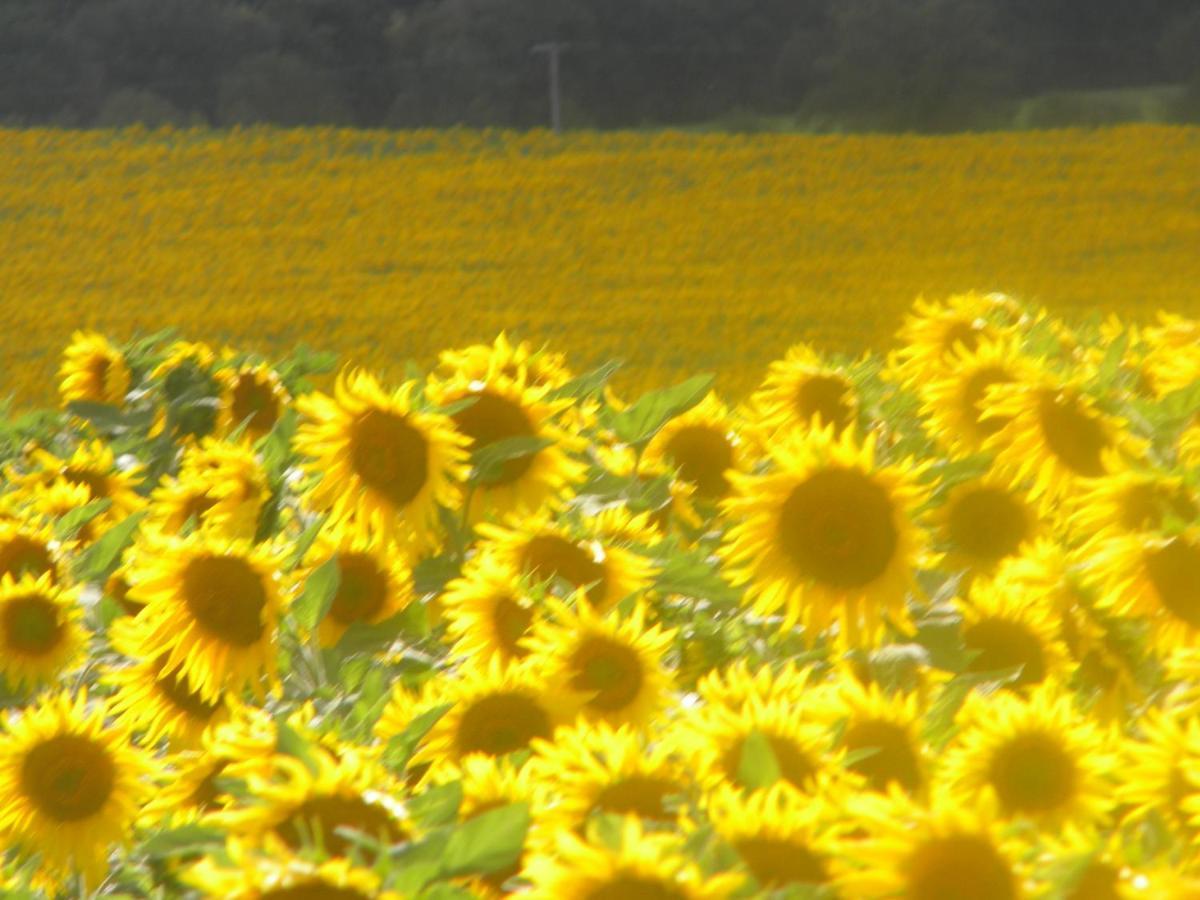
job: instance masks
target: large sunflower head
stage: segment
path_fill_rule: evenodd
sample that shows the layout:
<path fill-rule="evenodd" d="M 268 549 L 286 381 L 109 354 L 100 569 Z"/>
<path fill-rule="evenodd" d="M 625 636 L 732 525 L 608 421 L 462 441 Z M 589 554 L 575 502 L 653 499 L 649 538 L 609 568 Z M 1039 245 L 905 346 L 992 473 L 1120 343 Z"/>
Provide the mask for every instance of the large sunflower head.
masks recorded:
<path fill-rule="evenodd" d="M 749 467 L 750 459 L 729 410 L 714 393 L 709 393 L 694 407 L 669 421 L 646 446 L 642 460 L 652 468 L 659 466 L 676 473 L 676 477 L 690 488 L 689 495 L 699 503 L 714 504 L 729 493 L 727 470 L 746 471 Z"/>
<path fill-rule="evenodd" d="M 218 371 L 217 376 L 221 391 L 217 422 L 221 434 L 228 435 L 244 423 L 241 441 L 252 443 L 270 432 L 285 410 L 291 399 L 278 374 L 267 365 L 246 363 L 238 367 Z"/>
<path fill-rule="evenodd" d="M 64 406 L 75 401 L 118 405 L 122 404 L 131 384 L 130 370 L 121 351 L 100 334 L 87 331 L 75 331 L 65 353 L 59 372 L 59 392 Z"/>
<path fill-rule="evenodd" d="M 418 409 L 414 399 L 417 384 L 410 381 L 388 394 L 371 375 L 358 371 L 343 373 L 337 380 L 333 397 L 318 392 L 299 398 L 294 406 L 307 420 L 299 427 L 294 443 L 297 451 L 310 458 L 304 468 L 321 479 L 311 490 L 309 500 L 315 507 L 332 510 L 336 519 L 352 520 L 372 532 L 392 533 L 423 547 L 436 547 L 440 542 L 437 507 L 456 508 L 461 503 L 460 484 L 467 476 L 468 439 L 457 432 L 448 416 Z"/>
<path fill-rule="evenodd" d="M 794 433 L 771 450 L 774 469 L 760 475 L 732 476 L 736 494 L 723 504 L 730 523 L 721 550 L 732 582 L 746 585 L 745 602 L 759 615 L 781 615 L 783 629 L 801 622 L 812 637 L 838 622 L 847 641 L 872 640 L 886 616 L 906 622 L 905 598 L 923 546 L 923 535 L 913 524 L 912 515 L 923 494 L 907 465 L 877 466 L 873 439 L 859 446 L 849 430 L 836 439 L 831 429 Z"/>
<path fill-rule="evenodd" d="M 573 607 L 549 597 L 546 604 L 551 615 L 538 623 L 530 640 L 530 665 L 545 673 L 552 684 L 559 684 L 583 698 L 582 712 L 586 717 L 617 725 L 625 723 L 643 725 L 652 720 L 667 703 L 672 680 L 663 660 L 675 637 L 675 631 L 647 624 L 647 609 L 644 602 L 637 602 L 627 616 L 616 610 L 601 614 L 592 609 L 581 591 L 576 596 Z"/>
<path fill-rule="evenodd" d="M 20 690 L 56 680 L 76 664 L 86 651 L 88 635 L 82 623 L 82 610 L 76 592 L 55 584 L 47 572 L 40 576 L 26 575 L 16 578 L 7 574 L 0 576 L 0 674 L 8 686 Z"/>
<path fill-rule="evenodd" d="M 945 761 L 945 779 L 961 797 L 994 796 L 1003 816 L 1028 820 L 1040 826 L 1053 826 L 1072 821 L 1085 825 L 1102 820 L 1112 807 L 1112 777 L 1118 760 L 1111 751 L 1112 737 L 1076 712 L 1070 695 L 1060 691 L 1051 683 L 1042 686 L 1025 698 L 1012 693 L 970 696 L 960 714 L 960 730 Z"/>
<path fill-rule="evenodd" d="M 133 744 L 127 731 L 106 721 L 106 710 L 99 704 L 89 706 L 86 695 L 62 693 L 47 696 L 8 720 L 0 741 L 0 825 L 9 846 L 18 848 L 22 856 L 40 855 L 40 872 L 46 884 L 56 884 L 73 872 L 80 873 L 90 887 L 98 887 L 106 873 L 109 846 L 126 841 L 147 789 L 146 778 L 153 768 L 151 758 Z"/>
<path fill-rule="evenodd" d="M 771 363 L 764 382 L 749 400 L 753 430 L 766 436 L 782 429 L 814 427 L 830 427 L 838 434 L 855 425 L 858 417 L 859 398 L 854 378 L 844 368 L 824 361 L 817 352 L 804 343 L 790 348 L 784 358 Z"/>
<path fill-rule="evenodd" d="M 136 618 L 137 636 L 133 641 L 139 658 L 156 661 L 161 676 L 173 674 L 185 680 L 189 689 L 208 700 L 218 700 L 222 694 L 249 686 L 261 693 L 264 677 L 273 678 L 276 667 L 276 632 L 284 602 L 279 582 L 279 560 L 270 548 L 236 540 L 225 540 L 199 532 L 187 538 L 152 537 L 136 555 L 130 596 L 146 605 Z"/>
<path fill-rule="evenodd" d="M 528 640 L 533 632 L 533 626 L 541 614 L 541 604 L 529 589 L 526 579 L 521 578 L 508 566 L 489 556 L 482 556 L 467 567 L 462 576 L 449 582 L 440 598 L 447 624 L 447 637 L 455 641 L 454 653 L 466 659 L 484 663 L 494 655 L 505 661 L 520 659 L 529 654 Z"/>
<path fill-rule="evenodd" d="M 935 514 L 938 549 L 944 552 L 944 567 L 950 570 L 964 569 L 971 576 L 991 573 L 1004 560 L 1018 554 L 1039 534 L 1041 523 L 1037 512 L 1021 491 L 994 475 L 986 474 L 981 477 L 964 480 L 948 489 L 942 504 Z"/>

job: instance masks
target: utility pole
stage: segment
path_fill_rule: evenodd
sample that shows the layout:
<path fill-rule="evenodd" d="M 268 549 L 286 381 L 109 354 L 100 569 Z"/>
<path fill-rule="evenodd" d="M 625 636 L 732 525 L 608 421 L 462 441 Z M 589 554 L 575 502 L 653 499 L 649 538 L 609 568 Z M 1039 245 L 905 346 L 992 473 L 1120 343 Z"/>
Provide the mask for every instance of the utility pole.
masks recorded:
<path fill-rule="evenodd" d="M 537 44 L 530 49 L 533 54 L 546 54 L 548 59 L 549 98 L 551 126 L 555 134 L 561 134 L 562 125 L 561 118 L 560 77 L 560 54 L 568 45 L 564 42 L 553 41 Z"/>

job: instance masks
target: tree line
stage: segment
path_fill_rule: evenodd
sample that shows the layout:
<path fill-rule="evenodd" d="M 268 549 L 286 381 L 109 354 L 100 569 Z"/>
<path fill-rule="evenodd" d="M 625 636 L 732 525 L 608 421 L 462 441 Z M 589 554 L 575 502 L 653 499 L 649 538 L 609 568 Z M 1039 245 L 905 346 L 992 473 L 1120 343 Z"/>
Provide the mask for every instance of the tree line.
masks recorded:
<path fill-rule="evenodd" d="M 995 126 L 1018 99 L 1050 94 L 1045 114 L 1066 120 L 1122 114 L 1084 105 L 1071 92 L 1174 85 L 1165 116 L 1200 120 L 1200 6 L 1192 0 L 732 0 L 0 0 L 0 123 L 78 126 L 164 123 L 226 126 L 256 122 L 401 127 L 464 125 L 528 127 L 547 123 L 547 59 L 530 51 L 539 42 L 562 42 L 561 89 L 565 123 L 570 127 L 631 127 L 788 117 L 815 127 L 935 131 Z"/>

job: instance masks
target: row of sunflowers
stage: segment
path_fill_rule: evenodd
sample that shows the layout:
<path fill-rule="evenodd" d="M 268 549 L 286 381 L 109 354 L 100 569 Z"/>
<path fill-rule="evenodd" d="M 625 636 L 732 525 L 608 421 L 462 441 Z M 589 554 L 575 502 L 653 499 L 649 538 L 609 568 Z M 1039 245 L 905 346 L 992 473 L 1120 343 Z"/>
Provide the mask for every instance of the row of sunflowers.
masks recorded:
<path fill-rule="evenodd" d="M 402 132 L 311 129 L 69 131 L 0 129 L 0 281 L 5 330 L 22 338 L 3 347 L 6 384 L 23 405 L 52 403 L 57 352 L 81 326 L 120 340 L 170 325 L 189 337 L 281 357 L 301 338 L 398 382 L 405 374 L 395 361 L 412 357 L 428 368 L 441 348 L 491 340 L 504 328 L 556 347 L 584 369 L 623 356 L 615 386 L 628 395 L 681 380 L 703 360 L 724 396 L 742 398 L 754 389 L 768 363 L 798 340 L 846 353 L 886 348 L 914 297 L 997 289 L 1066 311 L 1099 308 L 1145 322 L 1159 308 L 1200 315 L 1193 287 L 1200 279 L 1199 127 L 1132 126 L 1109 129 L 938 136 L 856 136 L 502 132 L 459 130 Z"/>
<path fill-rule="evenodd" d="M 0 666 L 6 715 L 0 731 L 0 823 L 6 896 L 268 900 L 614 898 L 1192 898 L 1200 896 L 1200 652 L 1200 322 L 1166 314 L 1142 328 L 1111 318 L 1072 325 L 1004 296 L 971 294 L 914 306 L 890 355 L 844 358 L 796 344 L 736 409 L 723 403 L 704 374 L 633 399 L 612 390 L 613 365 L 578 374 L 559 353 L 506 338 L 449 351 L 392 386 L 359 369 L 342 369 L 328 393 L 310 383 L 336 360 L 303 347 L 280 361 L 160 335 L 116 345 L 96 333 L 77 332 L 60 366 L 62 410 L 27 413 L 0 426 Z"/>

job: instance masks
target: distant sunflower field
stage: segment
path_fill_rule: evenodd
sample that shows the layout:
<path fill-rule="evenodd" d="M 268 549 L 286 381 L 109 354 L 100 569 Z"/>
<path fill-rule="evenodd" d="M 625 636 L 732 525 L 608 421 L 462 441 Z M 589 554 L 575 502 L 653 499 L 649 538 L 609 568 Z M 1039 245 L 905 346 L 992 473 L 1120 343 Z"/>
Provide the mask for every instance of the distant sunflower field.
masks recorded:
<path fill-rule="evenodd" d="M 461 900 L 517 894 L 536 900 L 711 900 L 752 897 L 940 900 L 1038 898 L 1197 898 L 1200 890 L 1200 322 L 1163 312 L 1142 326 L 1114 317 L 1073 323 L 1000 294 L 960 294 L 911 308 L 888 353 L 839 356 L 799 342 L 769 364 L 744 402 L 730 406 L 701 373 L 638 395 L 613 388 L 614 364 L 583 371 L 557 349 L 504 338 L 457 346 L 391 380 L 304 347 L 278 358 L 159 335 L 122 341 L 78 330 L 59 361 L 60 408 L 15 415 L 0 423 L 0 673 L 5 713 L 0 729 L 0 873 L 5 897 L 216 898 L 223 900 Z"/>
<path fill-rule="evenodd" d="M 555 346 L 588 368 L 614 357 L 626 362 L 615 385 L 630 392 L 683 380 L 703 359 L 724 395 L 740 398 L 753 389 L 764 367 L 799 339 L 842 353 L 885 348 L 913 297 L 996 289 L 1066 312 L 1098 308 L 1146 323 L 1157 308 L 1200 314 L 1194 286 L 1200 281 L 1200 128 L 1139 126 L 1110 129 L 943 136 L 861 136 L 533 133 L 463 131 L 367 132 L 348 130 L 120 131 L 0 130 L 0 315 L 5 386 L 23 404 L 49 402 L 56 353 L 76 328 L 87 327 L 123 340 L 173 325 L 181 336 L 282 356 L 300 339 L 400 379 L 405 358 L 428 367 L 440 348 L 491 339 L 501 331 Z"/>

